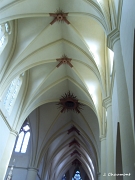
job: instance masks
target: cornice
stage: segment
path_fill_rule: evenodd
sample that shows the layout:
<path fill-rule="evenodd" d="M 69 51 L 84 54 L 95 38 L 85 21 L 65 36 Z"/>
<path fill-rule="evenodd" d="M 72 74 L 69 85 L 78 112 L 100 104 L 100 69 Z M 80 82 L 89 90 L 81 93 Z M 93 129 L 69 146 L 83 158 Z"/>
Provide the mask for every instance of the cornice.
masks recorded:
<path fill-rule="evenodd" d="M 18 132 L 12 129 L 12 128 L 9 123 L 7 119 L 1 110 L 0 109 L 0 114 L 2 118 L 10 132 L 10 134 L 14 134 L 12 135 L 17 136 L 18 134 Z"/>
<path fill-rule="evenodd" d="M 6 117 L 0 109 L 0 114 L 3 120 L 10 131 L 12 131 L 12 129 Z"/>
<path fill-rule="evenodd" d="M 107 47 L 112 50 L 113 50 L 113 47 L 116 42 L 120 39 L 120 33 L 118 28 L 116 28 L 110 32 L 107 36 Z"/>
<path fill-rule="evenodd" d="M 106 97 L 104 100 L 103 98 L 102 106 L 106 108 L 106 109 L 110 106 L 112 105 L 112 100 L 110 96 Z"/>

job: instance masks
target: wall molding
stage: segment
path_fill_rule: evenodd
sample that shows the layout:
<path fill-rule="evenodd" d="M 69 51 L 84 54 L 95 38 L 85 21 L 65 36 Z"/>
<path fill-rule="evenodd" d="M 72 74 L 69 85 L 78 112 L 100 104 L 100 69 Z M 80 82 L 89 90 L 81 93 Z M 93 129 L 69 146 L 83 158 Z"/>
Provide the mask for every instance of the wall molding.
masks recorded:
<path fill-rule="evenodd" d="M 5 116 L 1 110 L 0 111 L 0 115 L 8 128 L 10 131 L 13 131 L 8 121 L 6 116 Z"/>

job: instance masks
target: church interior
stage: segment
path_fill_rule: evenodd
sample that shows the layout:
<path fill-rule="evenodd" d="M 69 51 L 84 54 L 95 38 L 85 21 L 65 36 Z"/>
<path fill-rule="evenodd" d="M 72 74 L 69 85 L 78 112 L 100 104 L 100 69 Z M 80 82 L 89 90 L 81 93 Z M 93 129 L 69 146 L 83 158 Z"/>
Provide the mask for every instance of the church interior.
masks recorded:
<path fill-rule="evenodd" d="M 0 180 L 135 180 L 135 123 L 134 119 L 135 75 L 135 1 L 133 0 L 0 0 Z"/>

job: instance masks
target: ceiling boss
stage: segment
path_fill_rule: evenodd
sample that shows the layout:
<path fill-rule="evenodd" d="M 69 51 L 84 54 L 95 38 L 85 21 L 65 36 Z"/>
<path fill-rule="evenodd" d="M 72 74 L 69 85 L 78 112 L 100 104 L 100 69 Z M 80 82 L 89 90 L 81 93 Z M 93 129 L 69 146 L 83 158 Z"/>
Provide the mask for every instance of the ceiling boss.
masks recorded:
<path fill-rule="evenodd" d="M 56 13 L 49 13 L 51 17 L 52 15 L 54 18 L 52 22 L 49 24 L 53 25 L 56 21 L 61 22 L 66 22 L 67 24 L 71 24 L 70 23 L 67 19 L 68 13 L 64 13 L 63 11 L 59 9 L 59 11 L 58 9 Z"/>
<path fill-rule="evenodd" d="M 77 97 L 72 94 L 74 93 L 70 93 L 70 90 L 67 94 L 66 92 L 63 96 L 61 96 L 59 103 L 56 104 L 60 107 L 58 108 L 61 108 L 61 113 L 66 112 L 67 110 L 67 112 L 71 110 L 77 113 L 80 113 L 80 111 L 84 105 L 79 102 L 78 101 Z"/>

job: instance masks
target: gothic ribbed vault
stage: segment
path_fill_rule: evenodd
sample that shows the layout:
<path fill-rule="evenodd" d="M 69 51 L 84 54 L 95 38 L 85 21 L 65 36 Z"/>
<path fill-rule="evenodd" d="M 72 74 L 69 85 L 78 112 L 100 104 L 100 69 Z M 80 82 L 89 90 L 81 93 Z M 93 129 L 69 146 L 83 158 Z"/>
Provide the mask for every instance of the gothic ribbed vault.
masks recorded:
<path fill-rule="evenodd" d="M 105 135 L 105 111 L 102 105 L 102 100 L 108 95 L 110 79 L 110 65 L 107 61 L 110 52 L 106 45 L 107 39 L 107 35 L 116 25 L 117 15 L 111 16 L 109 10 L 109 1 L 105 0 L 53 0 L 21 0 L 17 1 L 11 0 L 9 5 L 4 1 L 0 1 L 1 12 L 0 13 L 0 24 L 9 21 L 11 32 L 8 39 L 9 43 L 2 55 L 4 57 L 6 53 L 7 55 L 2 62 L 1 77 L 1 99 L 3 99 L 10 84 L 15 77 L 23 73 L 23 80 L 20 92 L 11 114 L 9 118 L 8 114 L 6 119 L 10 119 L 9 125 L 18 132 L 26 118 L 30 122 L 32 138 L 31 143 L 31 147 L 33 151 L 30 158 L 30 166 L 38 168 L 43 165 L 45 158 L 48 164 L 44 166 L 44 178 L 47 174 L 51 179 L 60 179 L 64 174 L 72 169 L 72 162 L 77 158 L 81 163 L 81 167 L 86 173 L 89 179 L 92 179 L 91 170 L 95 179 L 100 168 L 100 142 L 99 138 Z M 69 111 L 62 114 L 56 104 L 58 103 L 61 96 L 69 91 L 77 97 L 78 101 L 84 105 L 80 113 Z M 70 58 L 72 66 L 64 62 L 58 67 L 59 62 L 57 60 L 61 58 L 63 54 Z M 69 145 L 74 139 L 80 144 L 74 143 L 70 147 Z M 74 126 L 78 131 L 72 130 L 69 134 L 68 131 Z M 62 11 L 63 15 L 55 16 L 54 14 Z M 118 2 L 115 0 L 115 6 L 118 7 Z"/>

